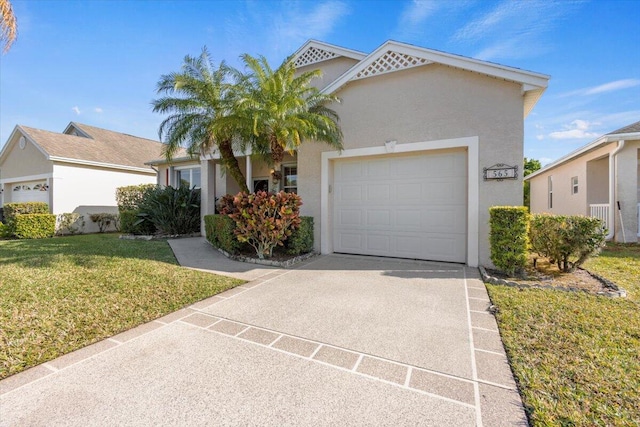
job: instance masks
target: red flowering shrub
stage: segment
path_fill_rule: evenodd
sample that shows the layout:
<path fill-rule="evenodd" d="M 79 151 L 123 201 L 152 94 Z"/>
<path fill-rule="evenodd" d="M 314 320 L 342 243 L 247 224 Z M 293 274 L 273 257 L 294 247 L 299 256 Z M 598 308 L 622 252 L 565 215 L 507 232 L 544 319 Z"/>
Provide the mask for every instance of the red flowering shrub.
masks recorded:
<path fill-rule="evenodd" d="M 300 224 L 299 208 L 302 203 L 300 197 L 296 194 L 282 191 L 278 193 L 268 193 L 261 190 L 256 193 L 239 193 L 233 197 L 232 209 L 228 196 L 221 205 L 221 213 L 226 214 L 235 221 L 236 225 L 235 231 L 237 239 L 241 242 L 248 242 L 255 250 L 260 259 L 271 256 L 276 246 L 283 246 L 283 243 Z"/>

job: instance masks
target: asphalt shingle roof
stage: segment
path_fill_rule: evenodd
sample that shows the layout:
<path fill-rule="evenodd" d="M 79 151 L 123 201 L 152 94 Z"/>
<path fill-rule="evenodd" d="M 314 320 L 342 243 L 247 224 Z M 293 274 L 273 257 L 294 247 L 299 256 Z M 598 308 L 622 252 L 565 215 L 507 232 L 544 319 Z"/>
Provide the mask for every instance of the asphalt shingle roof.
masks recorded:
<path fill-rule="evenodd" d="M 91 137 L 87 138 L 22 126 L 19 127 L 43 149 L 49 156 L 67 158 L 76 160 L 150 169 L 150 166 L 143 164 L 147 161 L 161 157 L 164 144 L 151 140 L 78 123 L 71 124 Z"/>
<path fill-rule="evenodd" d="M 614 131 L 609 133 L 608 135 L 622 134 L 627 133 L 633 133 L 640 132 L 640 121 L 634 123 Z"/>

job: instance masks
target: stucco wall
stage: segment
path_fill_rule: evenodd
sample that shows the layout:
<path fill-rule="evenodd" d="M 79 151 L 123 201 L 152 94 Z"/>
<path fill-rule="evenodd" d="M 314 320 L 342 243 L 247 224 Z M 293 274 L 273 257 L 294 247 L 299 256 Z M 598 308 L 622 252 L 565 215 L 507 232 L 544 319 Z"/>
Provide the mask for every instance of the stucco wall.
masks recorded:
<path fill-rule="evenodd" d="M 538 213 L 546 212 L 555 214 L 570 215 L 589 215 L 589 203 L 609 203 L 608 186 L 609 155 L 617 146 L 617 142 L 612 142 L 596 150 L 576 158 L 566 163 L 542 173 L 531 179 L 531 213 Z M 621 201 L 622 217 L 627 242 L 636 241 L 638 231 L 637 204 L 639 199 L 638 188 L 638 178 L 639 172 L 638 161 L 640 141 L 626 141 L 624 149 L 618 153 L 616 160 L 616 201 Z M 614 218 L 616 230 L 615 235 L 615 241 L 623 241 L 623 235 L 620 223 L 620 215 L 616 208 Z M 571 176 L 579 176 L 581 197 L 571 196 Z M 549 176 L 553 176 L 553 208 L 549 210 L 547 201 L 548 193 L 547 180 Z"/>
<path fill-rule="evenodd" d="M 56 163 L 53 168 L 52 190 L 53 198 L 51 209 L 54 214 L 70 212 L 76 212 L 79 206 L 84 206 L 84 212 L 77 212 L 84 215 L 88 212 L 97 213 L 92 209 L 86 208 L 95 206 L 106 207 L 112 207 L 117 206 L 115 195 L 116 188 L 123 186 L 156 183 L 156 176 L 152 174 L 139 174 L 122 171 L 84 167 L 67 164 Z M 87 223 L 91 222 L 86 217 Z"/>
<path fill-rule="evenodd" d="M 638 159 L 640 147 L 640 140 L 634 141 L 626 141 L 624 149 L 617 154 L 617 179 L 616 198 L 621 204 L 621 212 L 616 212 L 616 230 L 615 241 L 638 242 L 638 220 L 637 215 L 638 193 Z M 622 214 L 622 222 L 624 225 L 624 234 L 622 231 L 622 226 L 619 220 L 620 213 Z"/>
<path fill-rule="evenodd" d="M 586 165 L 587 175 L 586 187 L 587 191 L 587 205 L 608 203 L 609 195 L 609 161 L 608 156 L 602 158 L 588 161 Z"/>
<path fill-rule="evenodd" d="M 608 154 L 615 147 L 611 143 L 598 149 L 543 173 L 531 179 L 531 213 L 541 213 L 545 212 L 566 215 L 589 215 L 588 199 L 601 196 L 603 183 L 596 184 L 594 195 L 588 196 L 591 192 L 587 185 L 591 181 L 596 181 L 603 168 L 608 172 Z M 548 176 L 553 178 L 553 208 L 548 207 Z M 571 194 L 571 178 L 578 176 L 579 188 L 578 194 Z M 599 203 L 607 203 L 608 197 L 608 181 L 604 185 L 607 197 Z M 606 157 L 604 164 L 597 160 Z M 587 168 L 587 162 L 598 161 L 590 164 Z M 588 168 L 590 173 L 592 180 L 588 176 Z"/>
<path fill-rule="evenodd" d="M 8 179 L 20 177 L 46 174 L 50 174 L 53 169 L 53 163 L 47 159 L 41 151 L 33 144 L 27 140 L 24 149 L 19 149 L 18 139 L 23 135 L 18 131 L 11 140 L 6 143 L 11 147 L 7 156 L 4 161 L 0 166 L 2 169 L 2 179 Z"/>
<path fill-rule="evenodd" d="M 320 89 L 321 89 L 327 86 L 335 80 L 341 75 L 356 64 L 358 61 L 350 58 L 340 57 L 318 63 L 298 68 L 296 72 L 300 73 L 313 70 L 319 68 L 322 70 L 322 77 L 312 81 L 312 85 Z"/>
<path fill-rule="evenodd" d="M 479 170 L 500 163 L 522 167 L 523 151 L 523 99 L 520 85 L 453 68 L 432 64 L 425 66 L 351 82 L 337 93 L 343 103 L 334 107 L 340 116 L 345 149 L 384 145 L 386 140 L 396 140 L 398 144 L 474 136 L 480 137 Z M 329 147 L 318 143 L 308 143 L 300 148 L 298 158 L 299 192 L 304 202 L 301 213 L 315 217 L 315 248 L 320 248 L 320 152 L 333 150 Z M 479 192 L 479 251 L 481 264 L 489 265 L 488 220 L 488 208 L 495 205 L 522 205 L 522 177 L 498 182 L 483 182 L 480 177 Z"/>

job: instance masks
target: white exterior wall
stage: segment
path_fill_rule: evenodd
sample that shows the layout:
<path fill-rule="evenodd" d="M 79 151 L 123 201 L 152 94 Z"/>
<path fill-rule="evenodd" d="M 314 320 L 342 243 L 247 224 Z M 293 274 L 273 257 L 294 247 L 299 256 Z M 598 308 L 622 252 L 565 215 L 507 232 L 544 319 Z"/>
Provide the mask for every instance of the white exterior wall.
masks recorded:
<path fill-rule="evenodd" d="M 617 142 L 611 142 L 603 147 L 580 156 L 531 178 L 531 213 L 549 213 L 561 215 L 589 215 L 589 204 L 596 203 L 608 203 L 608 164 L 609 154 L 618 146 Z M 640 140 L 625 141 L 625 148 L 616 155 L 616 194 L 615 201 L 620 201 L 626 239 L 627 242 L 636 242 L 638 231 L 637 204 L 640 199 L 638 177 L 639 173 L 638 159 L 640 147 Z M 615 241 L 623 242 L 623 236 L 620 220 L 620 215 L 616 205 L 614 218 L 615 224 Z M 588 179 L 589 173 L 588 162 L 597 161 L 591 169 L 592 174 L 600 173 L 606 166 L 607 176 L 606 180 Z M 553 176 L 553 208 L 549 209 L 548 204 L 548 176 Z M 578 176 L 580 188 L 578 195 L 571 195 L 571 180 L 572 176 Z"/>
<path fill-rule="evenodd" d="M 616 200 L 620 201 L 621 205 L 621 212 L 618 212 L 616 206 L 616 229 L 615 240 L 618 242 L 638 242 L 638 228 L 637 205 L 639 203 L 638 194 L 639 185 L 638 178 L 638 159 L 640 147 L 640 140 L 633 141 L 625 141 L 625 148 L 617 154 L 617 177 Z M 622 224 L 624 224 L 624 233 L 622 232 Z M 622 215 L 622 223 L 619 221 Z"/>
<path fill-rule="evenodd" d="M 85 227 L 84 232 L 98 232 L 97 224 L 92 223 L 89 218 L 89 214 L 105 212 L 117 213 L 117 204 L 115 194 L 118 187 L 143 184 L 156 184 L 156 176 L 151 170 L 149 174 L 136 173 L 121 171 L 86 167 L 55 163 L 53 167 L 53 176 L 50 190 L 53 198 L 51 207 L 52 213 L 56 214 L 76 212 L 85 217 Z"/>
<path fill-rule="evenodd" d="M 479 156 L 474 161 L 479 171 L 478 210 L 479 241 L 478 246 L 480 264 L 490 265 L 489 234 L 489 207 L 497 205 L 522 205 L 523 109 L 522 89 L 520 85 L 449 67 L 431 64 L 424 66 L 351 82 L 336 93 L 342 100 L 342 104 L 332 107 L 338 112 L 344 136 L 344 149 L 383 147 L 386 140 L 397 140 L 397 145 L 477 136 L 479 143 Z M 321 143 L 307 143 L 300 148 L 298 154 L 299 193 L 303 198 L 302 214 L 314 217 L 316 251 L 321 247 L 321 185 L 321 152 L 334 150 Z M 520 166 L 519 179 L 499 182 L 483 182 L 481 176 L 483 167 L 488 167 L 498 163 Z"/>
<path fill-rule="evenodd" d="M 609 144 L 595 151 L 591 152 L 536 176 L 530 180 L 531 186 L 531 213 L 549 213 L 563 215 L 589 215 L 588 195 L 591 191 L 587 187 L 588 178 L 587 167 L 587 162 L 599 159 L 605 158 L 608 172 L 608 155 L 615 148 L 615 144 Z M 553 178 L 553 208 L 548 207 L 548 176 Z M 578 177 L 579 185 L 579 194 L 571 194 L 571 179 L 574 175 Z M 608 184 L 606 190 L 606 199 L 600 203 L 606 203 L 608 199 Z M 602 193 L 602 188 L 594 189 L 594 193 Z M 604 166 L 598 163 L 599 167 Z"/>

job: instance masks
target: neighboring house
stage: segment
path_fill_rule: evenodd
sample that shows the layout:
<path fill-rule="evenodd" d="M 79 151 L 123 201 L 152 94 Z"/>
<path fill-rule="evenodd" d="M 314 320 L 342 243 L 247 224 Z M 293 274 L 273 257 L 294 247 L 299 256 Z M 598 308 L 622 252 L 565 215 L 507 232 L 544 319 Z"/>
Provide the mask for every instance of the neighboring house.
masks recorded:
<path fill-rule="evenodd" d="M 525 178 L 530 181 L 531 195 L 531 213 L 549 212 L 554 214 L 594 216 L 602 219 L 609 231 L 608 238 L 620 242 L 637 242 L 640 235 L 640 121 L 607 134 L 550 164 Z"/>
<path fill-rule="evenodd" d="M 97 226 L 90 221 L 88 214 L 106 212 L 117 213 L 115 193 L 117 187 L 156 182 L 156 171 L 143 161 L 161 156 L 163 143 L 77 123 L 71 121 L 62 134 L 19 125 L 15 128 L 0 153 L 0 203 L 40 201 L 48 203 L 52 213 L 57 214 L 74 212 L 84 216 L 86 232 L 98 231 Z"/>
<path fill-rule="evenodd" d="M 521 205 L 522 196 L 523 122 L 547 87 L 549 76 L 391 41 L 368 54 L 316 41 L 309 41 L 294 54 L 294 61 L 300 72 L 321 68 L 324 78 L 315 82 L 323 92 L 336 94 L 343 102 L 332 106 L 339 115 L 344 138 L 344 150 L 340 152 L 320 143 L 306 143 L 284 161 L 280 181 L 274 183 L 269 167 L 246 153 L 237 153 L 250 189 L 264 188 L 297 192 L 302 198 L 301 214 L 314 217 L 315 226 L 315 249 L 324 253 L 334 252 L 456 262 L 489 265 L 489 207 L 497 205 Z M 204 215 L 214 213 L 215 197 L 239 191 L 231 176 L 222 175 L 218 152 L 201 157 L 200 172 Z M 152 162 L 159 167 L 159 184 L 172 184 L 183 166 L 195 170 L 198 164 L 174 162 L 171 166 L 160 162 Z M 483 180 L 483 169 L 498 164 L 519 166 L 515 179 Z"/>

